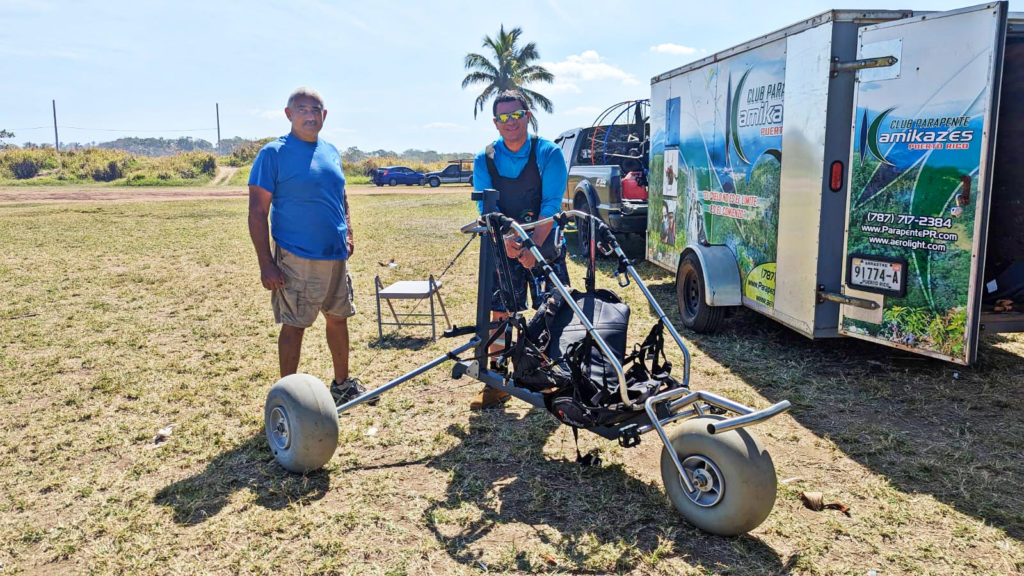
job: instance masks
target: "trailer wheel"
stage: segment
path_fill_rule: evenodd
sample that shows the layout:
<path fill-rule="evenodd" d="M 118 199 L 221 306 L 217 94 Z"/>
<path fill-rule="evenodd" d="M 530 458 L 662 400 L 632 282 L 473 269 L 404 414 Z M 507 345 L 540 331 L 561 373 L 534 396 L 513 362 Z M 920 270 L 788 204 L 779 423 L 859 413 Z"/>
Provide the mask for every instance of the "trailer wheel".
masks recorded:
<path fill-rule="evenodd" d="M 670 441 L 695 489 L 692 493 L 688 492 L 666 447 L 662 448 L 661 463 L 662 480 L 667 493 L 675 508 L 691 523 L 702 530 L 719 535 L 739 535 L 754 529 L 766 519 L 773 507 L 776 496 L 776 474 L 772 460 L 755 436 L 743 429 L 739 429 L 712 435 L 707 430 L 708 422 L 724 419 L 718 416 L 707 416 L 684 421 L 670 435 Z"/>
<path fill-rule="evenodd" d="M 270 390 L 265 403 L 265 433 L 272 453 L 280 465 L 291 472 L 303 474 L 319 469 L 333 456 L 338 443 L 339 428 L 337 411 L 328 388 L 318 379 L 308 374 L 294 374 L 280 379 Z"/>
<path fill-rule="evenodd" d="M 683 324 L 688 328 L 699 333 L 707 333 L 714 332 L 718 327 L 723 317 L 725 308 L 709 306 L 706 301 L 706 292 L 703 271 L 698 257 L 692 252 L 686 255 L 680 262 L 677 274 L 676 285 L 678 305 Z"/>

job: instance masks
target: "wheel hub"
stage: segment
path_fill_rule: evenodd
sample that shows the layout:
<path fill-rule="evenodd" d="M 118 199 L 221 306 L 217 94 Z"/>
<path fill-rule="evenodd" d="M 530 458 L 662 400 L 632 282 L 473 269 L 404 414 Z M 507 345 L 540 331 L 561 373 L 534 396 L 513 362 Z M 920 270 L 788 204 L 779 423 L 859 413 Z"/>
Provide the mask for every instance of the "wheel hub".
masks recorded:
<path fill-rule="evenodd" d="M 270 416 L 270 428 L 271 432 L 269 441 L 274 449 L 281 450 L 286 450 L 290 445 L 290 439 L 287 413 L 283 407 L 278 406 L 273 409 Z"/>
<path fill-rule="evenodd" d="M 710 507 L 715 505 L 723 498 L 725 487 L 724 478 L 721 472 L 711 460 L 699 455 L 694 455 L 686 458 L 681 464 L 695 490 L 691 492 L 686 490 L 686 486 L 680 477 L 680 482 L 688 498 L 695 504 L 702 507 Z"/>

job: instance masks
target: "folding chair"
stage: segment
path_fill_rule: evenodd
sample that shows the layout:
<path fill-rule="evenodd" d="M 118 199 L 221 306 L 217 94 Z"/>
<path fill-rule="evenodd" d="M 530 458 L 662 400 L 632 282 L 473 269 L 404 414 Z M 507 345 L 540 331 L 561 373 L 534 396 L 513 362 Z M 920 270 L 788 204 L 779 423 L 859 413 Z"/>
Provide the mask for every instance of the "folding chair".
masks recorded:
<path fill-rule="evenodd" d="M 427 281 L 398 281 L 384 288 L 379 276 L 375 276 L 375 285 L 379 339 L 383 342 L 383 326 L 421 326 L 430 325 L 432 330 L 432 339 L 436 339 L 436 330 L 435 323 L 436 313 L 434 303 L 435 295 L 448 327 L 452 326 L 439 291 L 442 284 L 431 275 Z M 415 313 L 415 304 L 409 311 L 400 313 L 396 311 L 390 300 L 420 300 L 427 299 L 430 303 L 430 313 Z M 385 322 L 382 317 L 381 300 L 385 301 L 395 321 Z M 431 322 L 410 322 L 409 318 L 424 318 L 429 317 Z"/>

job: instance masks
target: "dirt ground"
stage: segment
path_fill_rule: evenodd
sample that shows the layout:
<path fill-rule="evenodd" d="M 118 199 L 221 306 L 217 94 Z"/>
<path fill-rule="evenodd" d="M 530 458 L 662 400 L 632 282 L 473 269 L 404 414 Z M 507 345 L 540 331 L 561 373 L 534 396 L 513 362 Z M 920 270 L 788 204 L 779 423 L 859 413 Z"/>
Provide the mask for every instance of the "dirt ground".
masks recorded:
<path fill-rule="evenodd" d="M 102 201 L 157 201 L 247 197 L 247 188 L 234 186 L 178 187 L 144 187 L 70 186 L 11 187 L 0 187 L 0 204 L 49 202 Z M 421 186 L 378 187 L 374 185 L 349 185 L 346 192 L 355 195 L 380 194 L 470 194 L 471 188 L 464 185 L 443 186 L 436 188 Z"/>

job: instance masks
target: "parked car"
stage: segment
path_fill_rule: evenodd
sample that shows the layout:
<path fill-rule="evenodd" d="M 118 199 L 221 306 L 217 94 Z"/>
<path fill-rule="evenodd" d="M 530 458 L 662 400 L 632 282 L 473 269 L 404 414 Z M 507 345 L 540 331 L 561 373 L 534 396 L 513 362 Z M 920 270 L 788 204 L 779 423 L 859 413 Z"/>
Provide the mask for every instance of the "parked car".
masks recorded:
<path fill-rule="evenodd" d="M 450 161 L 449 165 L 440 171 L 425 174 L 428 184 L 432 187 L 436 187 L 444 183 L 467 183 L 472 184 L 473 180 L 473 159 Z"/>
<path fill-rule="evenodd" d="M 412 185 L 423 185 L 426 181 L 424 174 L 403 166 L 390 166 L 392 167 L 378 168 L 372 178 L 373 183 L 380 187 L 387 183 L 390 186 L 395 186 L 399 184 Z"/>

